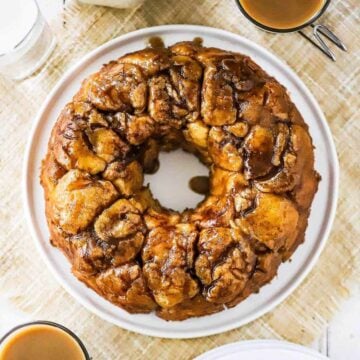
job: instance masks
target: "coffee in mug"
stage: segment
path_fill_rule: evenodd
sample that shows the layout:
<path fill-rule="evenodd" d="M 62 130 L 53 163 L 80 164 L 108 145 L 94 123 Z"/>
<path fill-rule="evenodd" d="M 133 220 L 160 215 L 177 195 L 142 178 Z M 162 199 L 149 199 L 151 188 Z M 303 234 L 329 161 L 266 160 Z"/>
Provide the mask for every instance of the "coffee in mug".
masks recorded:
<path fill-rule="evenodd" d="M 249 17 L 250 17 L 258 23 L 272 29 L 291 29 L 296 28 L 308 22 L 321 11 L 326 0 L 238 0 L 240 4 Z"/>
<path fill-rule="evenodd" d="M 44 321 L 42 322 L 36 322 L 22 325 L 15 328 L 3 337 L 0 341 L 0 360 L 20 360 L 24 359 L 49 360 L 89 360 L 90 358 L 84 346 L 78 337 L 68 329 L 58 324 L 50 322 Z"/>

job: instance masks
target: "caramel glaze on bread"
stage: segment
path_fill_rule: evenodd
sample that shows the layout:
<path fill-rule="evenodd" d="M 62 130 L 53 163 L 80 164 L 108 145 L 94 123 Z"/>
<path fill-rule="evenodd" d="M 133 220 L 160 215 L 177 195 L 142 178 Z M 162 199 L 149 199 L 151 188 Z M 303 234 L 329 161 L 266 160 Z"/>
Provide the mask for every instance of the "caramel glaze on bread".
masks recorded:
<path fill-rule="evenodd" d="M 60 249 L 71 262 L 74 275 L 107 300 L 132 313 L 155 313 L 165 320 L 179 320 L 213 313 L 235 306 L 274 277 L 281 262 L 287 260 L 303 240 L 311 205 L 320 178 L 314 169 L 314 152 L 307 126 L 283 86 L 267 74 L 247 56 L 215 48 L 206 48 L 195 42 L 182 42 L 167 48 L 149 48 L 129 54 L 107 64 L 84 81 L 79 91 L 61 113 L 52 131 L 47 154 L 42 166 L 41 181 L 45 191 L 46 211 L 52 244 Z M 157 171 L 159 151 L 169 151 L 180 148 L 197 156 L 210 170 L 210 192 L 196 208 L 178 212 L 163 207 L 153 196 L 143 180 L 143 174 Z"/>

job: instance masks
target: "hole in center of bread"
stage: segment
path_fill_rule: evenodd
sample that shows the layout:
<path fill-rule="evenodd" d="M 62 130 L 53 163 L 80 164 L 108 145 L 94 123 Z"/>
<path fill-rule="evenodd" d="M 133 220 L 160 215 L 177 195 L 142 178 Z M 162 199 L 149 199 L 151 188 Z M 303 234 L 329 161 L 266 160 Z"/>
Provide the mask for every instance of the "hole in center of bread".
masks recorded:
<path fill-rule="evenodd" d="M 150 188 L 155 198 L 159 200 L 162 206 L 178 211 L 182 211 L 188 208 L 195 208 L 199 202 L 203 200 L 204 196 L 193 191 L 189 185 L 189 181 L 193 178 L 199 176 L 209 176 L 209 169 L 199 161 L 197 157 L 178 148 L 177 150 L 169 152 L 160 152 L 159 157 L 160 166 L 158 170 L 155 174 L 146 174 L 144 184 L 150 184 Z"/>

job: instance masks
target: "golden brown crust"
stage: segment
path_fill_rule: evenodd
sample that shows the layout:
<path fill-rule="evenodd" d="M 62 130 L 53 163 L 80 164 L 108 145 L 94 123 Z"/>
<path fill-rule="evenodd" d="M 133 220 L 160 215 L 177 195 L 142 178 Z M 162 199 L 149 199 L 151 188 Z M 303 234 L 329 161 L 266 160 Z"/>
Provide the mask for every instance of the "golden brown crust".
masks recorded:
<path fill-rule="evenodd" d="M 41 182 L 45 192 L 46 212 L 52 244 L 62 250 L 71 262 L 74 275 L 106 299 L 132 313 L 147 313 L 152 311 L 165 320 L 183 320 L 190 317 L 207 315 L 235 305 L 259 289 L 274 277 L 281 262 L 287 260 L 303 240 L 312 201 L 320 178 L 314 169 L 314 155 L 312 141 L 305 123 L 283 86 L 267 74 L 248 57 L 223 50 L 203 47 L 199 43 L 183 42 L 167 48 L 150 48 L 126 55 L 108 64 L 84 81 L 79 91 L 61 113 L 52 131 L 47 154 L 42 165 Z M 170 151 L 179 147 L 196 155 L 210 169 L 209 194 L 195 209 L 188 209 L 181 213 L 162 207 L 143 183 L 144 174 L 157 171 L 159 151 Z"/>

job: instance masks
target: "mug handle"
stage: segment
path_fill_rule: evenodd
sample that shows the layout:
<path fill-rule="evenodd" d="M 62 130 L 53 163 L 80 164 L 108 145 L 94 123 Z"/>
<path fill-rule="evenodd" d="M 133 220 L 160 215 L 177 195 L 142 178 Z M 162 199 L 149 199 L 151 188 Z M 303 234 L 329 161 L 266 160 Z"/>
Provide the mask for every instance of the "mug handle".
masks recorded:
<path fill-rule="evenodd" d="M 311 27 L 313 28 L 312 37 L 308 36 L 302 30 L 298 31 L 300 35 L 306 39 L 321 51 L 332 60 L 336 62 L 336 56 L 327 45 L 322 37 L 323 36 L 325 37 L 333 43 L 339 48 L 344 51 L 347 51 L 347 47 L 345 45 L 329 28 L 324 25 L 320 24 L 316 25 L 311 23 Z"/>

